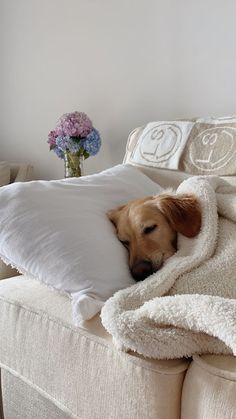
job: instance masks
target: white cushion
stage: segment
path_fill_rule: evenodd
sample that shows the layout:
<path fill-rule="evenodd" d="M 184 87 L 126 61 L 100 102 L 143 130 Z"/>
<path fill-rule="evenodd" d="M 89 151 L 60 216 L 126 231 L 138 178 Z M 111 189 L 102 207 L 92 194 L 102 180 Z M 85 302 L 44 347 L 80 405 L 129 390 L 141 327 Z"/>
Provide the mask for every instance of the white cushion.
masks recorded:
<path fill-rule="evenodd" d="M 147 177 L 134 167 L 130 166 L 119 165 L 102 173 L 78 179 L 74 178 L 58 181 L 37 181 L 25 183 L 17 183 L 0 189 L 0 226 L 1 230 L 0 255 L 4 261 L 18 268 L 21 273 L 26 272 L 50 286 L 69 293 L 73 299 L 73 310 L 75 320 L 88 319 L 95 315 L 101 308 L 104 302 L 118 290 L 126 287 L 135 283 L 128 269 L 127 252 L 117 239 L 112 225 L 106 216 L 106 212 L 115 206 L 125 203 L 129 200 L 160 192 L 160 188 Z"/>
<path fill-rule="evenodd" d="M 9 163 L 8 163 L 4 161 L 0 162 L 0 187 L 4 185 L 6 185 L 10 183 L 10 167 Z"/>

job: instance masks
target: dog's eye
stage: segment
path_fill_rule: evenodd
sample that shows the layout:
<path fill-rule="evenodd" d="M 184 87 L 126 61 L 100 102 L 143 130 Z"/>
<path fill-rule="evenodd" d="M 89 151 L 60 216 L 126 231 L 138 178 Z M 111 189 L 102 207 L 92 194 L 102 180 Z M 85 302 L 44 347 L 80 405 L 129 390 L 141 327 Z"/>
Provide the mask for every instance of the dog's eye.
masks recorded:
<path fill-rule="evenodd" d="M 128 242 L 130 241 L 124 241 L 120 240 L 121 243 L 127 248 L 128 248 L 130 243 Z"/>
<path fill-rule="evenodd" d="M 155 230 L 157 227 L 157 226 L 155 223 L 154 225 L 145 227 L 143 231 L 144 234 L 148 234 Z"/>

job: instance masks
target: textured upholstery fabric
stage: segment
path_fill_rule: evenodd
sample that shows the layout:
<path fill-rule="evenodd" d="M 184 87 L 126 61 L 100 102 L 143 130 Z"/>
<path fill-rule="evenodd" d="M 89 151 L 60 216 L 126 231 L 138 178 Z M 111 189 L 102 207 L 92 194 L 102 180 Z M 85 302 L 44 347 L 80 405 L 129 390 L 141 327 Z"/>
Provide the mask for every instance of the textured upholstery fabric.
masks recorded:
<path fill-rule="evenodd" d="M 2 375 L 3 386 L 2 387 L 4 410 L 4 419 L 71 419 L 72 416 L 63 411 L 39 392 L 28 385 L 21 379 L 13 375 L 7 371 L 3 370 Z"/>
<path fill-rule="evenodd" d="M 67 297 L 49 289 L 34 280 L 22 276 L 0 281 L 0 363 L 1 367 L 27 382 L 33 389 L 38 391 L 68 415 L 84 419 L 116 418 L 123 419 L 172 419 L 179 418 L 182 384 L 188 363 L 184 360 L 164 361 L 149 360 L 129 354 L 119 352 L 113 347 L 110 336 L 105 332 L 97 318 L 83 324 L 80 328 L 76 328 L 71 321 L 70 301 Z"/>
<path fill-rule="evenodd" d="M 204 355 L 206 356 L 194 356 L 194 360 L 189 368 L 184 382 L 182 398 L 182 412 L 181 419 L 236 419 L 236 357 L 230 356 Z"/>

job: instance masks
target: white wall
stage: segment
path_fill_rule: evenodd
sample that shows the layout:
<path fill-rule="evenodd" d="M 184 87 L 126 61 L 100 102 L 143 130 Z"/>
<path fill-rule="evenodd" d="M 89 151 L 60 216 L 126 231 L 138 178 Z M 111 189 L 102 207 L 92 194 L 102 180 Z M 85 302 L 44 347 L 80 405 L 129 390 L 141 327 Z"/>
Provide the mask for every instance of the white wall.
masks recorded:
<path fill-rule="evenodd" d="M 86 112 L 102 135 L 103 146 L 99 154 L 86 161 L 86 173 L 91 173 L 121 162 L 128 133 L 134 128 L 150 120 L 209 115 L 223 115 L 236 113 L 236 55 L 235 51 L 236 29 L 236 4 L 235 0 L 93 0 L 0 0 L 0 160 L 27 161 L 34 165 L 36 177 L 47 179 L 63 177 L 63 163 L 53 153 L 49 153 L 46 142 L 48 133 L 54 126 L 58 117 L 63 113 L 77 110 Z"/>

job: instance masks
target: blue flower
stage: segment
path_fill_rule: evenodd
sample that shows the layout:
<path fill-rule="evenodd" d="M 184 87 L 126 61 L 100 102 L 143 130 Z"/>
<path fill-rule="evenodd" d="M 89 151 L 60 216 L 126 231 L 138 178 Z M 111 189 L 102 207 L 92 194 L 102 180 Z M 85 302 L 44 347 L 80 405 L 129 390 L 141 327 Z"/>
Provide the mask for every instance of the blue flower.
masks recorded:
<path fill-rule="evenodd" d="M 67 142 L 70 138 L 71 137 L 63 136 L 59 136 L 57 137 L 56 138 L 56 144 L 57 148 L 63 151 L 66 151 L 67 147 Z"/>
<path fill-rule="evenodd" d="M 56 147 L 54 147 L 53 150 L 60 159 L 64 159 L 64 152 L 60 149 Z"/>
<path fill-rule="evenodd" d="M 73 138 L 69 137 L 66 143 L 66 147 L 71 153 L 75 153 L 79 151 L 81 147 L 81 141 L 78 142 L 78 141 L 73 140 Z"/>
<path fill-rule="evenodd" d="M 80 141 L 76 141 L 72 138 L 69 136 L 58 136 L 56 139 L 56 144 L 57 148 L 64 152 L 67 151 L 72 152 L 70 153 L 75 153 L 79 151 L 81 147 Z"/>
<path fill-rule="evenodd" d="M 87 137 L 81 140 L 81 144 L 82 146 L 89 154 L 93 156 L 97 154 L 101 146 L 101 140 L 99 132 L 95 129 L 93 129 L 87 136 Z"/>

